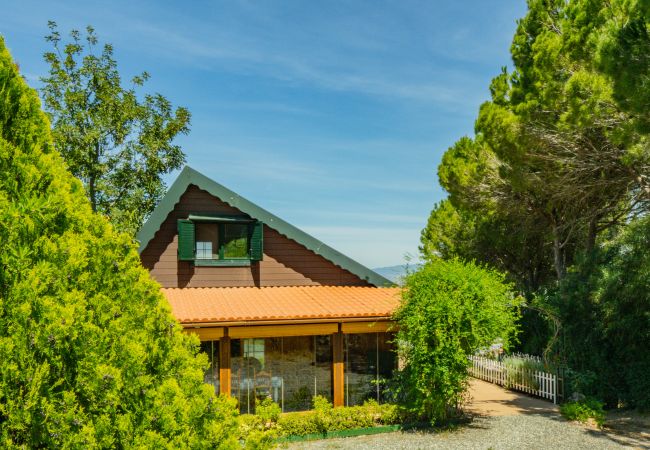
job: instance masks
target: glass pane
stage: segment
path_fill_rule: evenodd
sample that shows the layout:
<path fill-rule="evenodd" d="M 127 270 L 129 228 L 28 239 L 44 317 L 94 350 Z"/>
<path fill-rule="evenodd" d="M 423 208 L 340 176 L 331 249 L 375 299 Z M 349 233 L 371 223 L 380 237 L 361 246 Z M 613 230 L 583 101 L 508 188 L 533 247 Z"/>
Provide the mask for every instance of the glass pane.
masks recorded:
<path fill-rule="evenodd" d="M 231 351 L 236 350 L 240 356 L 234 357 L 234 351 L 231 357 L 233 384 L 232 388 L 233 394 L 239 401 L 240 411 L 244 413 L 254 413 L 255 408 L 256 388 L 256 382 L 261 376 L 265 376 L 264 372 L 265 356 L 264 339 L 245 339 L 237 341 L 236 349 L 231 348 Z"/>
<path fill-rule="evenodd" d="M 210 384 L 215 388 L 215 392 L 219 394 L 219 341 L 203 341 L 200 347 L 203 353 L 207 354 L 209 364 L 204 374 L 204 382 Z"/>
<path fill-rule="evenodd" d="M 395 400 L 391 397 L 391 392 L 388 385 L 394 374 L 397 369 L 397 354 L 394 342 L 395 337 L 395 333 L 378 333 L 378 388 L 378 401 L 381 403 L 391 402 Z"/>
<path fill-rule="evenodd" d="M 330 336 L 303 336 L 297 337 L 231 340 L 232 396 L 238 399 L 241 413 L 253 413 L 255 408 L 255 398 L 261 399 L 270 397 L 282 407 L 283 411 L 301 411 L 311 409 L 313 395 L 322 395 L 332 401 L 332 350 Z"/>
<path fill-rule="evenodd" d="M 311 409 L 311 404 L 315 389 L 314 370 L 313 364 L 314 360 L 313 336 L 299 336 L 295 337 L 287 337 L 283 338 L 283 357 L 282 361 L 283 369 L 283 411 L 301 411 Z"/>
<path fill-rule="evenodd" d="M 237 258 L 248 258 L 248 224 L 224 224 L 224 259 Z"/>
<path fill-rule="evenodd" d="M 314 336 L 315 342 L 315 368 L 316 390 L 316 394 L 326 397 L 331 402 L 333 398 L 332 371 L 332 352 L 331 335 L 322 335 L 320 336 Z"/>
<path fill-rule="evenodd" d="M 196 252 L 196 259 L 218 259 L 218 225 L 214 223 L 196 223 L 195 228 Z"/>
<path fill-rule="evenodd" d="M 231 395 L 238 400 L 240 411 L 243 413 L 251 413 L 250 406 L 250 400 L 251 394 L 247 360 L 243 357 L 242 348 L 243 340 L 233 339 L 231 342 Z"/>
<path fill-rule="evenodd" d="M 345 395 L 346 405 L 352 406 L 362 404 L 365 400 L 372 399 L 377 399 L 378 395 L 377 376 L 377 333 L 366 333 L 362 334 L 345 334 Z"/>
<path fill-rule="evenodd" d="M 264 340 L 265 346 L 264 350 L 265 354 L 265 361 L 263 372 L 257 374 L 255 381 L 256 396 L 261 399 L 270 397 L 275 402 L 281 405 L 282 401 L 282 338 L 268 338 Z"/>

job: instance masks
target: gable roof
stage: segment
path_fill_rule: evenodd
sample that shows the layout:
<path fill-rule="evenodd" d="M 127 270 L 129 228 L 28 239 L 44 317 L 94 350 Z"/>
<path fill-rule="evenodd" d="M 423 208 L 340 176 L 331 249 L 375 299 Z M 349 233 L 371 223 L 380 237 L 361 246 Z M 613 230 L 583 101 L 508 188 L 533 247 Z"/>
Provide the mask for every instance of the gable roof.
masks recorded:
<path fill-rule="evenodd" d="M 283 220 L 186 165 L 145 223 L 137 233 L 136 238 L 140 244 L 138 251 L 140 253 L 144 250 L 190 185 L 194 185 L 216 197 L 233 207 L 256 219 L 290 239 L 302 245 L 313 252 L 375 286 L 393 286 L 392 282 L 375 272 L 323 243 L 319 240 Z"/>

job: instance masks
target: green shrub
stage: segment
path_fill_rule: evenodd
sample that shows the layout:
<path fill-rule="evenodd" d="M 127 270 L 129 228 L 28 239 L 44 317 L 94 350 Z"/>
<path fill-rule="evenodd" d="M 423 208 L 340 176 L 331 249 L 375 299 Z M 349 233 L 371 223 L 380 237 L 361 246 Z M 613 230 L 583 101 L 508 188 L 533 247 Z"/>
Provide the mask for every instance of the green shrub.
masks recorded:
<path fill-rule="evenodd" d="M 272 447 L 276 438 L 279 434 L 278 429 L 278 421 L 281 415 L 281 407 L 270 398 L 266 398 L 262 400 L 256 399 L 256 403 L 255 414 L 244 414 L 240 416 L 239 425 L 239 438 L 244 444 L 246 449 L 257 450 L 267 449 Z"/>
<path fill-rule="evenodd" d="M 585 423 L 590 419 L 594 420 L 599 427 L 603 425 L 605 418 L 605 412 L 603 408 L 604 403 L 591 398 L 587 398 L 587 399 L 579 401 L 565 403 L 560 406 L 560 410 L 563 416 L 568 419 Z"/>
<path fill-rule="evenodd" d="M 396 405 L 390 404 L 379 405 L 375 400 L 369 400 L 360 406 L 346 407 L 334 407 L 324 396 L 316 396 L 312 398 L 313 409 L 309 411 L 299 412 L 280 413 L 280 407 L 269 398 L 256 403 L 256 415 L 245 414 L 239 417 L 239 440 L 245 443 L 246 448 L 262 449 L 269 448 L 277 437 L 302 436 L 313 434 L 320 434 L 324 435 L 328 432 L 372 427 L 377 426 L 399 424 L 402 416 L 400 408 Z"/>
<path fill-rule="evenodd" d="M 278 436 L 276 430 L 265 430 L 263 431 L 255 429 L 250 431 L 246 436 L 244 440 L 244 448 L 248 450 L 265 450 L 273 448 L 275 446 L 275 442 Z"/>
<path fill-rule="evenodd" d="M 332 416 L 333 406 L 324 396 L 313 396 L 313 407 L 312 418 L 319 432 L 324 433 L 331 429 L 333 417 Z"/>
<path fill-rule="evenodd" d="M 239 416 L 239 440 L 245 440 L 249 435 L 255 431 L 263 431 L 265 428 L 265 423 L 263 419 L 259 416 L 252 414 L 243 414 Z"/>
<path fill-rule="evenodd" d="M 215 396 L 214 388 L 202 382 L 207 359 L 204 355 L 197 357 L 199 339 L 183 333 L 159 288 L 142 266 L 133 240 L 128 235 L 116 233 L 105 218 L 92 212 L 81 183 L 70 174 L 52 144 L 48 120 L 40 108 L 40 98 L 25 83 L 0 36 L 0 448 L 219 448 L 236 446 L 237 421 L 234 400 Z"/>
<path fill-rule="evenodd" d="M 400 423 L 400 410 L 396 405 L 386 404 L 379 405 L 374 401 L 368 401 L 361 406 L 345 407 L 335 407 L 324 397 L 318 396 L 313 399 L 314 409 L 310 411 L 285 413 L 280 415 L 277 421 L 277 436 L 302 436 L 310 434 L 324 434 L 328 432 L 354 429 L 385 425 L 391 425 Z M 256 424 L 263 423 L 260 418 Z"/>
<path fill-rule="evenodd" d="M 277 423 L 279 417 L 281 413 L 281 409 L 279 405 L 272 400 L 272 399 L 268 397 L 260 401 L 256 399 L 256 406 L 255 413 L 257 417 L 261 418 L 264 424 L 268 427 Z"/>
<path fill-rule="evenodd" d="M 371 410 L 362 406 L 355 406 L 351 407 L 342 407 L 334 408 L 331 412 L 331 421 L 328 431 L 335 431 L 371 427 L 379 424 L 374 417 Z"/>
<path fill-rule="evenodd" d="M 473 263 L 464 263 L 456 259 L 446 261 L 435 259 L 407 277 L 401 306 L 394 316 L 400 327 L 396 338 L 406 367 L 399 375 L 401 383 L 400 401 L 415 415 L 432 421 L 445 420 L 457 412 L 467 385 L 468 358 L 480 348 L 487 347 L 500 338 L 506 349 L 517 331 L 518 307 L 521 300 L 513 294 L 511 285 L 505 283 L 503 274 L 481 267 Z"/>
<path fill-rule="evenodd" d="M 398 405 L 388 403 L 382 404 L 378 404 L 376 400 L 371 400 L 364 401 L 363 407 L 376 423 L 383 425 L 392 425 L 401 423 L 403 418 L 403 414 Z"/>
<path fill-rule="evenodd" d="M 278 431 L 281 436 L 302 436 L 310 434 L 316 434 L 320 432 L 319 428 L 313 419 L 313 411 L 307 412 L 295 412 L 282 414 L 278 421 Z"/>

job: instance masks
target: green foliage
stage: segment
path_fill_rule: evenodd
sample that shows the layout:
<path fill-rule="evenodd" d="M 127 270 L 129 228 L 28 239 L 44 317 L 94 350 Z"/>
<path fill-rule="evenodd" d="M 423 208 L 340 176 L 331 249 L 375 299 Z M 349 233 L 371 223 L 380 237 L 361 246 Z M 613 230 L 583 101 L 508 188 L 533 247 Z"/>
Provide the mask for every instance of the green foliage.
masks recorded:
<path fill-rule="evenodd" d="M 567 364 L 573 370 L 569 374 L 575 389 L 584 394 L 603 399 L 610 406 L 615 407 L 622 403 L 627 406 L 650 409 L 650 354 L 647 349 L 650 337 L 650 224 L 650 215 L 632 222 L 615 236 L 582 260 L 573 268 L 557 289 L 545 296 L 548 307 L 560 318 L 562 325 L 562 338 L 558 344 Z"/>
<path fill-rule="evenodd" d="M 279 410 L 279 406 L 271 401 L 266 402 L 260 417 L 259 403 L 256 409 L 256 415 L 242 415 L 240 419 L 240 439 L 246 443 L 247 448 L 267 448 L 277 437 L 300 436 L 315 434 L 324 434 L 328 432 L 370 427 L 384 425 L 392 425 L 400 423 L 404 417 L 399 407 L 392 404 L 379 404 L 375 401 L 367 401 L 362 406 L 344 407 L 334 407 L 325 397 L 317 396 L 312 399 L 314 409 L 309 411 L 287 413 L 274 415 Z M 274 411 L 272 420 L 267 421 L 269 409 Z"/>
<path fill-rule="evenodd" d="M 560 405 L 560 413 L 568 420 L 577 421 L 585 423 L 592 419 L 600 428 L 604 424 L 605 418 L 605 412 L 603 408 L 603 403 L 591 398 L 587 398 L 587 399 L 575 402 L 571 401 Z"/>
<path fill-rule="evenodd" d="M 264 424 L 277 423 L 279 417 L 281 413 L 281 409 L 279 405 L 272 400 L 273 399 L 267 397 L 261 401 L 258 399 L 256 399 L 256 406 L 255 411 L 257 416 L 262 419 Z"/>
<path fill-rule="evenodd" d="M 524 292 L 529 301 L 522 317 L 521 349 L 535 354 L 550 349 L 556 353 L 550 356 L 569 365 L 569 385 L 606 401 L 607 406 L 627 405 L 648 408 L 650 387 L 647 344 L 650 340 L 648 305 L 647 261 L 641 253 L 647 252 L 647 230 L 635 219 L 650 214 L 650 3 L 646 0 L 529 0 L 527 13 L 518 23 L 511 47 L 513 70 L 499 72 L 490 85 L 491 99 L 479 107 L 473 137 L 462 137 L 447 150 L 438 169 L 440 181 L 450 197 L 435 206 L 421 238 L 423 258 L 430 260 L 460 258 L 477 261 L 507 273 L 508 279 Z"/>
<path fill-rule="evenodd" d="M 618 14 L 609 15 L 600 26 L 601 34 L 598 38 L 599 48 L 599 67 L 613 79 L 614 96 L 617 101 L 625 110 L 638 114 L 638 123 L 647 133 L 650 123 L 647 105 L 650 101 L 650 4 L 645 0 L 626 1 L 614 1 L 612 6 L 618 9 Z"/>
<path fill-rule="evenodd" d="M 92 27 L 88 27 L 84 42 L 78 30 L 71 30 L 71 41 L 63 46 L 55 22 L 49 22 L 51 34 L 45 39 L 54 46 L 54 51 L 45 53 L 44 58 L 50 67 L 49 76 L 42 78 L 44 86 L 42 90 L 44 105 L 52 121 L 54 143 L 64 158 L 70 171 L 83 182 L 93 210 L 106 215 L 117 229 L 134 234 L 165 192 L 162 175 L 182 166 L 185 158 L 181 148 L 173 143 L 176 135 L 189 133 L 190 114 L 186 108 L 173 108 L 170 102 L 160 94 L 137 95 L 136 87 L 142 87 L 150 76 L 145 72 L 132 79 L 132 89 L 123 88 L 111 44 L 105 44 L 101 50 L 97 49 L 98 39 Z"/>
<path fill-rule="evenodd" d="M 234 401 L 215 396 L 213 388 L 203 383 L 203 369 L 207 362 L 205 356 L 197 357 L 198 339 L 182 333 L 157 285 L 141 265 L 134 243 L 126 234 L 118 234 L 104 218 L 93 213 L 79 181 L 66 171 L 63 160 L 54 150 L 46 116 L 41 111 L 38 95 L 25 84 L 0 36 L 0 249 L 0 437 L 1 448 L 229 448 L 236 444 L 234 439 L 237 427 Z"/>
<path fill-rule="evenodd" d="M 462 137 L 446 152 L 438 169 L 441 184 L 449 193 L 449 201 L 455 210 L 453 214 L 437 205 L 422 240 L 424 257 L 437 253 L 446 258 L 444 249 L 456 250 L 455 256 L 477 260 L 508 272 L 512 280 L 529 293 L 562 278 L 579 253 L 593 248 L 598 236 L 610 228 L 622 224 L 628 216 L 650 210 L 649 188 L 650 148 L 638 125 L 648 117 L 645 106 L 637 107 L 619 100 L 624 96 L 646 106 L 648 53 L 647 7 L 636 1 L 572 0 L 530 0 L 526 17 L 520 20 L 511 46 L 514 68 L 512 74 L 504 71 L 494 79 L 490 88 L 492 99 L 481 106 L 476 121 L 474 138 Z"/>
<path fill-rule="evenodd" d="M 425 264 L 421 269 L 407 277 L 402 304 L 394 316 L 399 325 L 397 340 L 405 365 L 401 374 L 403 397 L 409 408 L 417 414 L 433 421 L 447 419 L 456 412 L 466 388 L 468 357 L 480 348 L 486 347 L 500 339 L 507 348 L 517 332 L 516 322 L 519 316 L 520 299 L 514 295 L 509 284 L 505 283 L 503 274 L 484 268 L 473 263 L 464 263 L 457 259 L 445 261 L 438 259 Z"/>
<path fill-rule="evenodd" d="M 428 259 L 441 257 L 447 259 L 457 256 L 468 257 L 473 251 L 474 243 L 472 240 L 475 234 L 475 219 L 459 212 L 448 199 L 437 203 L 431 213 L 426 226 L 421 233 L 421 243 L 420 252 Z"/>
<path fill-rule="evenodd" d="M 314 414 L 311 412 L 300 413 L 299 411 L 294 413 L 287 413 L 282 415 L 278 424 L 278 429 L 281 436 L 302 436 L 310 434 L 315 434 L 320 431 L 318 426 L 314 419 Z"/>

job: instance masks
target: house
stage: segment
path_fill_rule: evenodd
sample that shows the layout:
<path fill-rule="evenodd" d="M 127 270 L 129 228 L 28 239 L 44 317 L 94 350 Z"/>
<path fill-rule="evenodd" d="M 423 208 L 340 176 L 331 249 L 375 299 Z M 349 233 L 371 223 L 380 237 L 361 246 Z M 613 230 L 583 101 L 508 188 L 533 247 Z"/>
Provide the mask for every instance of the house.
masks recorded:
<path fill-rule="evenodd" d="M 270 396 L 286 411 L 309 409 L 313 395 L 324 395 L 337 406 L 358 404 L 371 397 L 382 402 L 386 378 L 390 378 L 397 363 L 392 341 L 390 316 L 399 303 L 399 290 L 388 280 L 189 167 L 185 167 L 137 235 L 142 263 L 162 286 L 174 314 L 187 332 L 197 334 L 211 364 L 204 377 L 218 392 L 236 397 L 243 412 L 253 412 L 256 398 Z"/>

